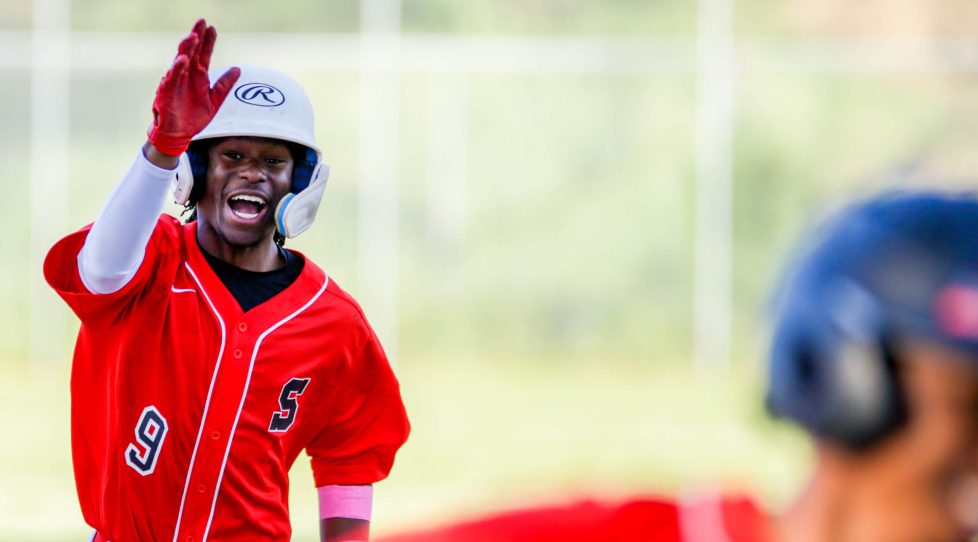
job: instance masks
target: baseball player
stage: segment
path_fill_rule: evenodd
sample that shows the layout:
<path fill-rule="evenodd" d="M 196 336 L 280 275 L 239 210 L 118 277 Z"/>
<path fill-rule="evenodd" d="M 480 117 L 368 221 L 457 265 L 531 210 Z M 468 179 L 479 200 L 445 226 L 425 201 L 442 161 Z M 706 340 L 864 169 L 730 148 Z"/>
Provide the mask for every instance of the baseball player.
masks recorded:
<path fill-rule="evenodd" d="M 950 542 L 971 540 L 978 527 L 978 487 L 976 483 L 978 447 L 978 198 L 970 195 L 908 192 L 881 195 L 848 208 L 819 230 L 785 278 L 776 298 L 767 401 L 771 412 L 799 424 L 814 440 L 814 466 L 806 486 L 786 509 L 769 515 L 745 497 L 708 495 L 678 501 L 647 496 L 622 503 L 589 502 L 519 510 L 430 531 L 386 538 L 383 542 L 776 542 Z"/>
<path fill-rule="evenodd" d="M 121 542 L 289 541 L 288 470 L 303 450 L 308 453 L 319 494 L 322 540 L 367 540 L 371 508 L 371 484 L 386 477 L 409 429 L 398 386 L 381 346 L 357 303 L 307 257 L 282 245 L 311 225 L 329 174 L 314 138 L 312 106 L 299 83 L 282 73 L 255 65 L 231 68 L 210 81 L 208 71 L 217 32 L 201 19 L 179 46 L 177 57 L 157 88 L 147 140 L 93 224 L 60 240 L 50 251 L 45 262 L 45 278 L 81 320 L 72 369 L 72 452 L 78 496 L 85 521 L 96 530 L 91 540 Z M 195 211 L 186 224 L 161 212 L 170 187 L 176 182 L 176 198 Z"/>

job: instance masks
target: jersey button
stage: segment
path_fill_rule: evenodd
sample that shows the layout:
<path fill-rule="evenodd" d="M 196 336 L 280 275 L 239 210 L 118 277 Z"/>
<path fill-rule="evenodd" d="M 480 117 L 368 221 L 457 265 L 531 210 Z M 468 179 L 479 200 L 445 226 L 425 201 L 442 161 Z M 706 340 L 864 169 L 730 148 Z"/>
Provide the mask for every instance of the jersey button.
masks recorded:
<path fill-rule="evenodd" d="M 233 352 L 233 356 L 235 359 L 239 359 L 242 357 L 243 353 L 241 349 L 235 349 Z"/>
<path fill-rule="evenodd" d="M 185 542 L 194 542 L 195 539 L 193 535 L 187 535 L 185 538 Z"/>
<path fill-rule="evenodd" d="M 200 493 L 204 493 L 206 490 L 206 486 L 203 484 L 199 484 L 197 487 L 197 491 Z"/>
<path fill-rule="evenodd" d="M 220 432 L 218 431 L 212 431 L 211 436 L 212 439 L 214 440 L 218 440 L 220 437 Z"/>
<path fill-rule="evenodd" d="M 238 329 L 240 332 L 244 332 L 247 331 L 248 327 L 247 323 L 243 322 L 242 322 L 238 324 Z"/>

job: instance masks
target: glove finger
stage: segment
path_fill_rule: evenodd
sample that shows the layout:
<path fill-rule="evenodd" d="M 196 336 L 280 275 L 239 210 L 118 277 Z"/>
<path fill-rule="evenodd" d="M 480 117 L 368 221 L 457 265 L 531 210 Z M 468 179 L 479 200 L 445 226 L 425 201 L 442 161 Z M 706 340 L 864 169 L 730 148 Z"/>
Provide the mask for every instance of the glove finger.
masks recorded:
<path fill-rule="evenodd" d="M 184 55 L 190 57 L 195 49 L 199 40 L 198 36 L 194 33 L 190 33 L 179 43 L 177 56 Z"/>
<path fill-rule="evenodd" d="M 197 20 L 192 30 L 192 32 L 198 36 L 198 38 L 204 38 L 204 33 L 207 27 L 207 24 L 204 18 L 202 18 Z"/>
<path fill-rule="evenodd" d="M 213 26 L 209 26 L 203 36 L 197 62 L 201 66 L 205 72 L 209 70 L 210 62 L 216 39 L 216 30 Z"/>
<path fill-rule="evenodd" d="M 168 91 L 174 88 L 179 82 L 183 76 L 189 63 L 189 58 L 184 54 L 179 54 L 175 59 L 171 67 L 164 76 L 159 86 L 160 91 Z"/>
<path fill-rule="evenodd" d="M 211 92 L 211 103 L 216 111 L 224 101 L 232 88 L 237 81 L 240 75 L 240 69 L 236 67 L 232 67 L 225 72 L 218 80 L 215 84 Z"/>
<path fill-rule="evenodd" d="M 193 68 L 198 62 L 197 58 L 201 53 L 201 48 L 204 41 L 207 27 L 205 20 L 201 17 L 195 24 L 192 31 L 197 37 L 197 45 L 194 51 L 194 54 L 190 55 L 191 63 Z"/>
<path fill-rule="evenodd" d="M 183 54 L 191 57 L 197 43 L 202 39 L 199 31 L 198 33 L 198 28 L 203 20 L 204 19 L 199 19 L 195 24 L 190 33 L 182 39 L 178 47 L 178 55 Z"/>

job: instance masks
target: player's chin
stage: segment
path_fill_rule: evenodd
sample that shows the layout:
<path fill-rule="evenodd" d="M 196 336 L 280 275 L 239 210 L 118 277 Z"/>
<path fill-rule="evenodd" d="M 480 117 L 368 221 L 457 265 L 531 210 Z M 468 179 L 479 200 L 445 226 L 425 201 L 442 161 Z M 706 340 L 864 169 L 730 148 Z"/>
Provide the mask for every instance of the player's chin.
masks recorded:
<path fill-rule="evenodd" d="M 235 220 L 232 216 L 222 222 L 221 226 L 221 236 L 229 243 L 236 246 L 245 247 L 253 246 L 273 237 L 275 229 L 274 222 L 269 218 L 257 221 L 253 220 Z"/>
<path fill-rule="evenodd" d="M 226 233 L 244 237 L 255 237 L 262 238 L 271 235 L 275 228 L 275 222 L 270 211 L 266 208 L 256 215 L 241 215 L 225 207 L 222 225 Z"/>

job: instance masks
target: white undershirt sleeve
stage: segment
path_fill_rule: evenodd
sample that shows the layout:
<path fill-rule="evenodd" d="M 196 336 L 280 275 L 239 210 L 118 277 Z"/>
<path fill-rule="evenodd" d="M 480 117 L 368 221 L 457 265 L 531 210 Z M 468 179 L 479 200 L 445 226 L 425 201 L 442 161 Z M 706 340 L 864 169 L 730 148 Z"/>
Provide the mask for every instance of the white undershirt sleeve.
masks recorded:
<path fill-rule="evenodd" d="M 175 170 L 167 170 L 156 166 L 148 161 L 141 151 L 111 194 L 95 221 L 78 256 L 78 264 L 81 281 L 91 293 L 108 294 L 120 290 L 134 277 L 145 255 L 145 249 L 165 204 L 165 197 L 173 181 Z"/>

